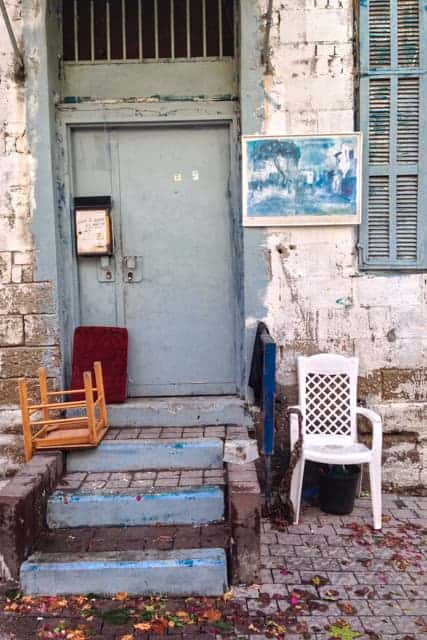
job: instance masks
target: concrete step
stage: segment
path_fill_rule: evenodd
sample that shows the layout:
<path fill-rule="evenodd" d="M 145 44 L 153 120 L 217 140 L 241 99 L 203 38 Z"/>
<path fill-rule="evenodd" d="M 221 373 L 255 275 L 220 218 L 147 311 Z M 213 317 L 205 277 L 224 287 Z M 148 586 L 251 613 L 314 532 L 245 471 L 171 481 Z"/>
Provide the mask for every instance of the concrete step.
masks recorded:
<path fill-rule="evenodd" d="M 169 440 L 165 438 L 152 440 L 143 439 L 123 440 L 103 440 L 96 449 L 69 451 L 67 455 L 66 462 L 67 471 L 77 472 L 81 471 L 100 472 L 133 471 L 164 469 L 207 468 L 217 467 L 222 464 L 223 450 L 223 441 L 219 438 L 201 438 L 175 439 Z"/>
<path fill-rule="evenodd" d="M 26 595 L 46 595 L 94 593 L 108 595 L 118 592 L 126 592 L 133 595 L 146 595 L 159 593 L 176 596 L 204 595 L 209 596 L 220 596 L 227 588 L 226 554 L 222 548 L 191 549 L 168 551 L 136 551 L 70 554 L 56 553 L 36 553 L 22 564 L 20 573 L 21 589 Z"/>
<path fill-rule="evenodd" d="M 204 548 L 221 547 L 228 552 L 230 548 L 231 534 L 231 526 L 226 521 L 204 525 L 159 525 L 155 526 L 109 527 L 104 526 L 94 527 L 65 528 L 49 530 L 45 529 L 36 541 L 33 551 L 48 553 L 96 553 L 118 551 L 145 551 L 149 550 L 168 551 L 192 548 Z"/>
<path fill-rule="evenodd" d="M 104 489 L 88 492 L 77 490 L 68 492 L 56 491 L 49 497 L 47 509 L 47 523 L 50 528 L 103 526 L 129 526 L 163 524 L 202 524 L 221 520 L 224 516 L 224 496 L 222 488 L 218 486 L 195 486 L 197 487 L 155 489 L 146 493 L 142 490 L 129 488 L 109 490 Z"/>
<path fill-rule="evenodd" d="M 175 427 L 228 424 L 247 425 L 251 423 L 250 419 L 246 414 L 244 401 L 236 396 L 191 396 L 193 397 L 143 398 L 128 399 L 124 404 L 107 405 L 110 426 L 117 427 L 145 426 L 149 427 L 170 426 Z"/>

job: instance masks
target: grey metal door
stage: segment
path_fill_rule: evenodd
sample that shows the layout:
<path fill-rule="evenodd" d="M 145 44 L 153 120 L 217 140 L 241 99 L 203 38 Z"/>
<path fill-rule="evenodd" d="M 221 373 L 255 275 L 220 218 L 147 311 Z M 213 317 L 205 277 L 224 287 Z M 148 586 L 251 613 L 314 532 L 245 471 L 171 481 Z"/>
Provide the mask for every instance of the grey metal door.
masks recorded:
<path fill-rule="evenodd" d="M 76 129 L 73 133 L 74 196 L 111 195 L 113 202 L 112 218 L 115 250 L 112 259 L 78 258 L 81 323 L 126 326 L 129 331 L 128 391 L 130 396 L 165 395 L 219 394 L 236 393 L 235 302 L 229 186 L 230 160 L 228 127 L 211 125 L 186 127 L 177 126 L 103 129 Z"/>

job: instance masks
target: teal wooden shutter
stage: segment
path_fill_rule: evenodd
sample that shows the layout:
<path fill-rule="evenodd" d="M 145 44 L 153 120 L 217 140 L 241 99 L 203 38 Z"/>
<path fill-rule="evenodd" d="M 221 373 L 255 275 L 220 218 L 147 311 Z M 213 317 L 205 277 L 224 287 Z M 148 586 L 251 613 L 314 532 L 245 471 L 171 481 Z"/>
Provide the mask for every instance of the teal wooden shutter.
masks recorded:
<path fill-rule="evenodd" d="M 360 56 L 361 68 L 360 91 L 360 122 L 364 137 L 363 169 L 364 177 L 362 223 L 360 229 L 361 267 L 367 269 L 419 269 L 427 267 L 427 7 L 425 0 L 360 0 Z"/>

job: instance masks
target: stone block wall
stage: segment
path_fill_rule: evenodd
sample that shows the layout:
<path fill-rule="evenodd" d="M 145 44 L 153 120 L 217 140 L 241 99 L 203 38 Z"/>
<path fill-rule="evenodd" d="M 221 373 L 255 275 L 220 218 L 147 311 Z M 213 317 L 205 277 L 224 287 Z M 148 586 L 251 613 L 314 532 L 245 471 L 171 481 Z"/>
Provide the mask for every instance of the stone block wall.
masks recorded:
<path fill-rule="evenodd" d="M 56 379 L 59 374 L 59 346 L 56 313 L 51 282 L 37 282 L 37 252 L 33 244 L 31 229 L 33 201 L 32 192 L 33 158 L 28 143 L 26 126 L 25 82 L 17 73 L 17 67 L 3 19 L 0 15 L 0 482 L 15 472 L 22 460 L 22 440 L 18 409 L 17 381 L 19 377 L 24 376 L 30 379 L 30 387 L 33 395 L 38 367 L 46 365 L 50 379 Z M 21 5 L 19 1 L 11 1 L 6 3 L 16 37 L 22 47 L 22 26 Z"/>
<path fill-rule="evenodd" d="M 250 328 L 260 319 L 265 319 L 278 343 L 278 384 L 292 402 L 296 394 L 295 357 L 320 351 L 336 351 L 359 355 L 361 367 L 360 395 L 383 415 L 385 431 L 384 481 L 411 488 L 426 483 L 425 447 L 427 440 L 427 375 L 426 366 L 427 274 L 373 274 L 359 271 L 356 229 L 350 226 L 245 230 L 245 266 L 246 324 Z M 242 88 L 241 111 L 244 133 L 276 133 L 303 134 L 353 131 L 355 118 L 354 9 L 352 0 L 274 0 L 269 42 L 266 38 L 268 0 L 241 0 L 242 25 L 252 24 L 249 31 L 242 30 Z M 0 475 L 12 474 L 22 458 L 19 416 L 16 410 L 18 377 L 29 376 L 34 390 L 37 366 L 47 365 L 52 384 L 59 377 L 60 361 L 57 314 L 52 283 L 37 278 L 37 263 L 44 246 L 34 246 L 32 233 L 34 160 L 28 143 L 25 99 L 26 85 L 15 73 L 16 69 L 5 26 L 0 18 Z M 6 0 L 17 38 L 22 46 L 21 0 Z M 37 90 L 28 97 L 31 106 L 37 107 Z M 33 66 L 39 64 L 36 52 L 29 52 Z M 270 70 L 265 74 L 265 61 L 271 53 Z"/>
<path fill-rule="evenodd" d="M 278 378 L 281 388 L 291 402 L 296 401 L 296 356 L 323 352 L 335 352 L 359 355 L 361 374 L 359 395 L 384 418 L 384 482 L 391 486 L 415 487 L 426 484 L 427 430 L 427 274 L 408 274 L 392 272 L 380 275 L 360 271 L 358 266 L 357 229 L 348 226 L 269 229 L 263 235 L 262 248 L 267 284 L 263 302 L 267 323 L 279 345 Z M 264 103 L 258 111 L 259 132 L 270 134 L 346 133 L 354 130 L 355 112 L 354 14 L 352 0 L 274 0 L 270 38 L 271 74 L 263 75 Z M 259 4 L 259 47 L 265 49 L 266 1 Z"/>

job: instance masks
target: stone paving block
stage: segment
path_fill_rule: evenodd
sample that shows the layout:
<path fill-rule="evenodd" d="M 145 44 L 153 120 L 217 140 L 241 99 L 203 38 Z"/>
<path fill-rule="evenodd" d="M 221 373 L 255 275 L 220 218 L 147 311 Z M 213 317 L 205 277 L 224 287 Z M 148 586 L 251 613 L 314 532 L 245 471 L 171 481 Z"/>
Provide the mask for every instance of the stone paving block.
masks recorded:
<path fill-rule="evenodd" d="M 402 611 L 400 605 L 400 601 L 396 600 L 389 601 L 373 600 L 369 600 L 369 606 L 373 614 L 380 617 L 385 616 L 402 615 Z"/>
<path fill-rule="evenodd" d="M 267 569 L 263 568 L 265 569 L 261 569 L 260 574 L 260 582 L 262 583 L 266 582 L 269 583 L 273 580 L 271 570 Z"/>
<path fill-rule="evenodd" d="M 110 475 L 110 473 L 106 472 L 108 473 L 88 473 L 85 479 L 87 481 L 105 481 L 109 479 Z"/>
<path fill-rule="evenodd" d="M 363 633 L 364 628 L 361 619 L 357 616 L 351 616 L 339 615 L 339 619 L 347 623 L 352 629 Z M 336 618 L 328 615 L 329 624 L 333 624 L 336 622 Z"/>
<path fill-rule="evenodd" d="M 298 571 L 292 570 L 294 571 L 288 571 L 284 574 L 283 571 L 273 569 L 272 571 L 274 583 L 279 584 L 296 584 L 301 581 L 301 575 Z M 309 575 L 314 575 L 311 571 Z"/>
<path fill-rule="evenodd" d="M 404 590 L 405 596 L 409 598 L 413 598 L 417 599 L 426 597 L 426 590 L 424 586 L 419 586 L 419 587 L 415 585 L 411 586 L 412 585 L 403 585 L 402 589 Z M 393 585 L 393 589 L 397 588 L 395 587 L 397 586 Z"/>
<path fill-rule="evenodd" d="M 278 610 L 278 605 L 277 601 L 273 600 L 268 603 L 264 603 L 258 599 L 249 599 L 247 602 L 247 606 L 249 611 L 260 611 L 267 615 L 275 614 Z"/>
<path fill-rule="evenodd" d="M 360 619 L 364 628 L 367 632 L 382 633 L 392 633 L 396 632 L 396 628 L 390 618 L 384 617 L 388 614 L 382 614 L 384 615 L 372 616 L 361 616 Z"/>
<path fill-rule="evenodd" d="M 141 430 L 138 428 L 124 428 L 120 430 L 120 439 L 137 439 Z"/>
<path fill-rule="evenodd" d="M 160 436 L 161 430 L 161 428 L 150 428 L 146 427 L 142 429 L 141 430 L 139 434 L 139 439 L 154 439 Z"/>
<path fill-rule="evenodd" d="M 334 571 L 338 571 L 340 568 L 338 561 L 335 559 L 322 558 L 318 559 L 316 558 L 311 559 L 311 564 L 313 568 L 316 572 Z"/>
<path fill-rule="evenodd" d="M 276 535 L 278 543 L 284 545 L 302 545 L 303 543 L 302 536 L 295 534 L 291 534 L 279 532 Z M 307 538 L 309 538 L 308 535 Z"/>
<path fill-rule="evenodd" d="M 417 640 L 418 640 L 419 634 L 425 630 L 422 627 L 419 622 L 419 616 L 407 616 L 403 615 L 401 616 L 393 616 L 390 618 L 391 622 L 394 626 L 397 632 L 402 633 L 412 633 L 416 635 Z"/>
<path fill-rule="evenodd" d="M 284 559 L 278 556 L 272 556 L 268 557 L 264 556 L 263 559 L 263 567 L 270 569 L 282 569 L 284 566 Z"/>
<path fill-rule="evenodd" d="M 100 489 L 105 487 L 107 483 L 106 482 L 106 481 L 99 480 L 97 481 L 86 481 L 82 483 L 81 488 L 82 491 L 88 491 Z M 114 481 L 113 480 L 110 486 L 117 486 L 117 484 L 114 485 Z"/>
<path fill-rule="evenodd" d="M 282 596 L 288 598 L 289 592 L 287 585 L 272 583 L 266 583 L 265 584 L 263 580 L 259 590 L 259 594 L 268 594 L 271 598 L 277 595 Z"/>
<path fill-rule="evenodd" d="M 294 551 L 297 556 L 304 558 L 317 558 L 322 555 L 321 552 L 320 547 L 316 546 L 295 546 Z"/>
<path fill-rule="evenodd" d="M 242 599 L 257 598 L 260 592 L 260 590 L 258 587 L 248 586 L 247 587 L 243 586 L 234 586 L 233 589 L 233 599 Z"/>
<path fill-rule="evenodd" d="M 343 609 L 340 607 L 346 604 L 349 604 L 353 606 L 356 614 L 360 616 L 364 615 L 368 616 L 372 615 L 372 611 L 370 607 L 370 601 L 360 599 L 358 600 L 345 600 L 341 601 L 341 600 L 337 602 L 337 607 L 342 615 Z"/>
<path fill-rule="evenodd" d="M 151 480 L 156 478 L 157 472 L 153 471 L 146 471 L 142 472 L 135 472 L 134 477 L 135 480 L 146 480 L 151 479 Z"/>
<path fill-rule="evenodd" d="M 108 482 L 108 487 L 109 489 L 120 488 L 125 488 L 129 487 L 130 483 L 130 480 L 124 479 L 119 479 L 115 480 L 113 479 Z"/>
<path fill-rule="evenodd" d="M 342 585 L 347 586 L 357 584 L 357 580 L 354 574 L 349 572 L 328 572 L 329 580 L 331 584 L 340 586 Z"/>
<path fill-rule="evenodd" d="M 167 470 L 163 471 L 159 471 L 157 474 L 157 479 L 172 478 L 179 478 L 180 474 L 180 472 L 178 471 Z"/>
<path fill-rule="evenodd" d="M 347 592 L 343 586 L 338 586 L 334 585 L 327 584 L 329 585 L 319 586 L 319 593 L 321 598 L 328 602 L 340 600 L 348 600 Z"/>
<path fill-rule="evenodd" d="M 168 478 L 159 478 L 155 480 L 154 486 L 159 487 L 171 487 L 178 486 L 179 478 L 172 478 L 166 477 Z M 181 481 L 181 485 L 185 484 L 186 483 Z"/>

